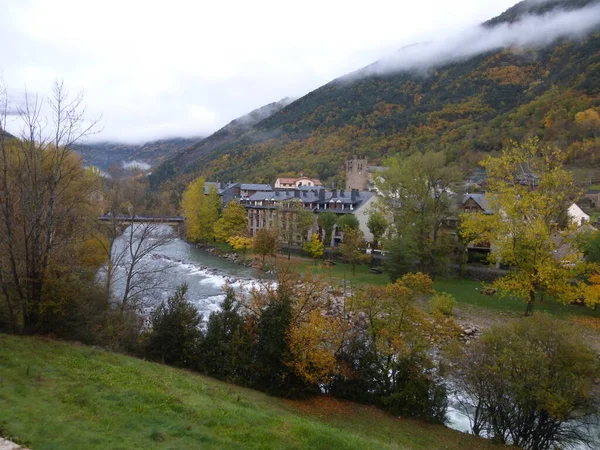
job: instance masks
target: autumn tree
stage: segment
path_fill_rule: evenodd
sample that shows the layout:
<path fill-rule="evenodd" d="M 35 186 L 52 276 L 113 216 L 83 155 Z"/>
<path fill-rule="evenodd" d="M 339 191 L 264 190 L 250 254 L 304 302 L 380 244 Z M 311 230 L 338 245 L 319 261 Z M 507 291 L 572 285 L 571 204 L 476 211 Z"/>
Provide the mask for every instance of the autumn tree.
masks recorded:
<path fill-rule="evenodd" d="M 379 211 L 372 211 L 369 216 L 367 224 L 369 230 L 373 236 L 373 248 L 377 248 L 379 243 L 386 231 L 389 225 L 388 221 L 383 213 Z"/>
<path fill-rule="evenodd" d="M 69 149 L 73 144 L 94 131 L 98 121 L 86 121 L 82 95 L 70 96 L 62 82 L 55 82 L 50 98 L 26 94 L 18 113 L 22 128 L 20 139 L 14 139 L 0 131 L 0 286 L 8 311 L 10 329 L 14 331 L 39 332 L 50 331 L 45 317 L 48 312 L 65 305 L 64 300 L 56 299 L 47 302 L 51 280 L 53 288 L 73 286 L 76 276 L 83 273 L 81 261 L 75 258 L 79 246 L 91 237 L 95 219 L 100 212 L 98 205 L 99 177 L 92 171 L 84 170 L 80 159 Z M 0 130 L 6 129 L 8 110 L 12 109 L 5 89 L 0 86 Z"/>
<path fill-rule="evenodd" d="M 182 197 L 182 204 L 183 214 L 186 221 L 187 239 L 196 242 L 206 243 L 210 240 L 214 238 L 214 227 L 219 215 L 219 205 L 216 201 L 215 195 L 216 189 L 213 184 L 209 188 L 208 195 L 205 195 L 205 181 L 203 177 L 199 177 L 189 185 Z"/>
<path fill-rule="evenodd" d="M 238 200 L 231 200 L 226 206 L 223 211 L 221 218 L 216 223 L 214 228 L 215 232 L 215 239 L 222 242 L 227 241 L 230 237 L 237 236 L 242 236 L 246 234 L 248 225 L 247 212 L 243 205 Z"/>
<path fill-rule="evenodd" d="M 487 242 L 491 245 L 490 262 L 503 264 L 511 267 L 510 273 L 494 282 L 494 286 L 503 292 L 518 296 L 527 301 L 526 316 L 532 313 L 537 294 L 549 294 L 566 302 L 574 301 L 578 295 L 572 282 L 574 275 L 572 269 L 580 258 L 575 241 L 577 226 L 566 218 L 567 210 L 573 199 L 578 198 L 578 189 L 569 173 L 563 166 L 565 154 L 559 150 L 540 146 L 535 138 L 520 144 L 514 143 L 505 149 L 500 157 L 489 157 L 481 163 L 487 169 L 489 190 L 487 195 L 490 205 L 495 214 L 472 213 L 463 215 L 461 233 L 467 242 Z"/>
<path fill-rule="evenodd" d="M 254 239 L 246 236 L 232 236 L 226 241 L 231 245 L 233 249 L 241 251 L 244 258 L 248 249 L 253 248 L 254 244 Z"/>
<path fill-rule="evenodd" d="M 338 375 L 331 385 L 331 394 L 377 404 L 396 415 L 419 417 L 444 423 L 447 404 L 445 387 L 441 380 L 432 375 L 430 370 L 436 365 L 429 355 L 432 345 L 440 345 L 454 336 L 454 325 L 451 319 L 430 317 L 414 304 L 418 296 L 431 294 L 432 280 L 424 274 L 407 274 L 392 284 L 385 286 L 368 286 L 358 289 L 346 302 L 346 308 L 353 320 L 352 332 L 348 336 L 339 357 L 346 365 L 346 371 Z"/>
<path fill-rule="evenodd" d="M 453 248 L 451 241 L 443 232 L 444 222 L 455 214 L 453 196 L 461 180 L 460 170 L 455 166 L 447 163 L 444 153 L 429 151 L 425 153 L 416 153 L 408 157 L 393 157 L 386 161 L 387 170 L 381 174 L 378 185 L 382 197 L 381 206 L 382 210 L 391 217 L 390 231 L 391 235 L 387 247 L 390 253 L 388 267 L 392 279 L 399 277 L 403 273 L 416 270 L 427 273 L 432 276 L 444 272 L 449 264 L 449 257 Z"/>
<path fill-rule="evenodd" d="M 277 249 L 277 236 L 273 231 L 263 228 L 258 230 L 254 239 L 254 243 L 253 247 L 256 253 L 262 256 L 262 262 L 264 266 L 266 256 L 274 256 Z"/>
<path fill-rule="evenodd" d="M 311 240 L 306 243 L 303 248 L 305 252 L 309 254 L 311 258 L 315 259 L 315 260 L 322 257 L 324 253 L 324 246 L 320 239 L 318 233 L 313 233 Z"/>
<path fill-rule="evenodd" d="M 337 217 L 336 214 L 329 211 L 325 211 L 318 215 L 318 224 L 324 232 L 324 241 L 325 245 L 331 245 L 331 240 L 334 227 L 337 221 Z"/>

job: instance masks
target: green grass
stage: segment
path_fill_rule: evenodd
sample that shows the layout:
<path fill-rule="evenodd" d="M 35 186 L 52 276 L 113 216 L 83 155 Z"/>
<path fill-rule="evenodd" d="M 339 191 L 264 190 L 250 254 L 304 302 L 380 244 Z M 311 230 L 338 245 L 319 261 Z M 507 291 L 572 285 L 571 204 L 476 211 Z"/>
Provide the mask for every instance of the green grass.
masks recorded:
<path fill-rule="evenodd" d="M 89 347 L 37 338 L 0 335 L 0 432 L 13 437 L 35 450 L 104 449 L 302 449 L 410 449 L 485 450 L 495 448 L 491 443 L 439 426 L 394 418 L 373 408 L 330 400 L 325 406 L 319 401 L 289 402 L 192 373 Z"/>

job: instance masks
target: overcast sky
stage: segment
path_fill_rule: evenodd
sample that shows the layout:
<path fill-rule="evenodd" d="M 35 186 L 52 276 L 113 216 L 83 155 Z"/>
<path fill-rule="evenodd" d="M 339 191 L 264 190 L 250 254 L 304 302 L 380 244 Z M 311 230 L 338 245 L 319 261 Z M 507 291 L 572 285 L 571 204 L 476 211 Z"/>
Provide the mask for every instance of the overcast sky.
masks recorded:
<path fill-rule="evenodd" d="M 235 118 L 261 106 L 288 96 L 299 97 L 335 78 L 357 69 L 412 43 L 445 39 L 499 14 L 514 4 L 517 0 L 426 0 L 416 1 L 384 0 L 307 0 L 292 3 L 280 0 L 231 1 L 137 0 L 0 0 L 0 70 L 8 87 L 16 95 L 24 89 L 33 92 L 48 93 L 54 79 L 63 79 L 70 91 L 83 90 L 90 114 L 103 116 L 103 131 L 93 139 L 141 142 L 163 137 L 207 135 Z"/>

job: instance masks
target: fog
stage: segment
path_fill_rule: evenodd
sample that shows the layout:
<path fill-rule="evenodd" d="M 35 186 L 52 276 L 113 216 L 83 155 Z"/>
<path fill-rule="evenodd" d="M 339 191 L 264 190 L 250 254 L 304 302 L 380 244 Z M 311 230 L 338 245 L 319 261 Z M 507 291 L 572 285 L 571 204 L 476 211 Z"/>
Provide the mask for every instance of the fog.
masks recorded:
<path fill-rule="evenodd" d="M 544 47 L 562 38 L 579 39 L 600 28 L 600 3 L 579 10 L 571 11 L 558 10 L 541 16 L 528 15 L 518 22 L 490 27 L 481 25 L 467 30 L 448 39 L 417 44 L 405 47 L 394 54 L 348 76 L 349 79 L 359 76 L 390 73 L 409 70 L 425 71 L 431 68 L 452 62 L 464 60 L 489 51 L 504 49 L 519 50 Z M 542 3 L 548 0 L 535 0 Z"/>

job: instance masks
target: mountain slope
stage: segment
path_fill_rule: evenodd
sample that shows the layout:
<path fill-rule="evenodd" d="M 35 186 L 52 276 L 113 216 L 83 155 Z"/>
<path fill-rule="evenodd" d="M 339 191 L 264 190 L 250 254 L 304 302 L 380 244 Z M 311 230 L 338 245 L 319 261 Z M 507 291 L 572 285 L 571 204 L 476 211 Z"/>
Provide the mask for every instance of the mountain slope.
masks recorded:
<path fill-rule="evenodd" d="M 112 142 L 104 142 L 76 145 L 72 148 L 81 155 L 86 165 L 92 165 L 106 171 L 114 164 L 120 165 L 124 163 L 133 162 L 144 163 L 152 167 L 156 166 L 190 146 L 202 140 L 202 136 L 195 138 L 175 138 L 153 141 L 138 145 Z"/>
<path fill-rule="evenodd" d="M 585 37 L 573 40 L 559 39 L 547 45 L 524 49 L 513 46 L 499 50 L 493 50 L 418 70 L 402 70 L 378 73 L 365 69 L 333 81 L 301 98 L 256 125 L 241 136 L 212 148 L 195 159 L 186 161 L 185 170 L 174 161 L 169 172 L 163 172 L 154 180 L 156 184 L 185 172 L 217 179 L 239 179 L 258 182 L 272 182 L 279 173 L 296 172 L 334 182 L 343 177 L 342 164 L 349 155 L 360 154 L 377 163 L 390 154 L 412 152 L 426 148 L 443 149 L 451 160 L 458 160 L 471 167 L 486 153 L 498 150 L 510 140 L 536 135 L 544 142 L 573 150 L 576 161 L 595 164 L 600 159 L 599 124 L 578 122 L 575 115 L 590 110 L 592 117 L 600 105 L 600 30 L 596 28 Z M 484 25 L 484 29 L 513 29 L 506 26 L 535 15 L 599 5 L 599 0 L 529 0 L 519 4 Z"/>
<path fill-rule="evenodd" d="M 54 341 L 47 338 L 18 337 L 0 334 L 0 435 L 16 436 L 15 440 L 33 449 L 121 449 L 317 449 L 490 450 L 499 448 L 490 442 L 437 425 L 396 418 L 370 407 L 323 398 L 304 402 L 291 402 L 185 371 L 81 345 Z"/>
<path fill-rule="evenodd" d="M 202 156 L 211 152 L 216 149 L 233 143 L 260 122 L 278 112 L 294 100 L 290 98 L 285 98 L 277 102 L 270 103 L 234 120 L 219 130 L 195 145 L 191 146 L 163 163 L 153 175 L 151 178 L 152 181 L 169 179 L 179 174 L 189 173 L 193 171 L 197 162 Z"/>

